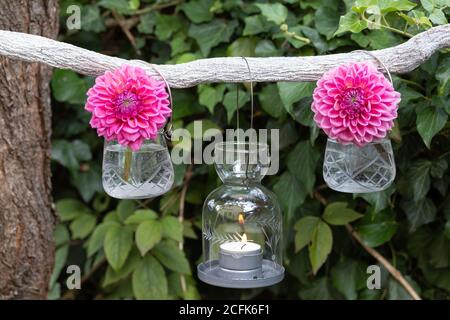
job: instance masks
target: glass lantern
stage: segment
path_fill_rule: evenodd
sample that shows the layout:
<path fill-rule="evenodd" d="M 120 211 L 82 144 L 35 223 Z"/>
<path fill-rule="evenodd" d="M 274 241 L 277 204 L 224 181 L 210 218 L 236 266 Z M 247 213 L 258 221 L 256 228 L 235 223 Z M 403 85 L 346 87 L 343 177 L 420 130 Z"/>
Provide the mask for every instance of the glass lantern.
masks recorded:
<path fill-rule="evenodd" d="M 140 199 L 153 198 L 162 195 L 170 190 L 174 181 L 174 171 L 164 135 L 161 131 L 156 139 L 144 141 L 141 147 L 138 151 L 132 151 L 129 147 L 120 145 L 117 141 L 105 141 L 104 148 L 102 178 L 103 187 L 106 193 L 112 197 L 120 199 Z"/>
<path fill-rule="evenodd" d="M 395 178 L 396 172 L 394 157 L 390 140 L 386 138 L 369 143 L 361 147 L 354 144 L 342 144 L 329 138 L 327 142 L 323 166 L 323 176 L 326 183 L 331 189 L 341 192 L 352 193 L 368 193 L 381 191 L 389 187 Z"/>
<path fill-rule="evenodd" d="M 231 288 L 252 288 L 268 286 L 280 282 L 284 276 L 284 269 L 282 265 L 282 217 L 279 203 L 274 193 L 261 185 L 261 180 L 267 171 L 270 160 L 267 145 L 235 142 L 224 142 L 215 144 L 215 153 L 214 158 L 216 171 L 224 184 L 210 193 L 206 199 L 203 208 L 202 224 L 203 232 L 203 261 L 198 267 L 198 275 L 201 280 L 212 285 Z"/>

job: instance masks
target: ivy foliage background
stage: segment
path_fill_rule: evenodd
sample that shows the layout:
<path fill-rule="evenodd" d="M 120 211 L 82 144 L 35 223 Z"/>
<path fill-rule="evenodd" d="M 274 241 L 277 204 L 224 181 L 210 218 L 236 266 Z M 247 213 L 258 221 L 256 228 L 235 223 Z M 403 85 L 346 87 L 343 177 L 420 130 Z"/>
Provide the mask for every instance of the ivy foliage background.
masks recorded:
<path fill-rule="evenodd" d="M 176 166 L 176 181 L 172 192 L 152 201 L 118 201 L 105 196 L 101 186 L 101 163 L 103 142 L 88 125 L 89 115 L 83 108 L 87 89 L 94 83 L 92 78 L 82 77 L 70 71 L 56 70 L 53 77 L 53 138 L 52 163 L 54 195 L 60 220 L 55 232 L 57 248 L 50 298 L 83 299 L 133 298 L 142 299 L 256 298 L 282 299 L 411 299 L 405 290 L 383 269 L 382 290 L 366 289 L 366 267 L 377 262 L 354 241 L 344 227 L 350 223 L 368 246 L 375 248 L 399 269 L 422 297 L 429 299 L 450 299 L 450 172 L 448 168 L 450 157 L 450 54 L 443 50 L 411 73 L 394 77 L 396 87 L 402 95 L 398 121 L 391 135 L 397 164 L 397 177 L 393 186 L 381 193 L 353 195 L 335 193 L 324 185 L 321 170 L 326 139 L 313 123 L 310 105 L 314 83 L 259 83 L 255 89 L 256 106 L 255 127 L 279 128 L 281 133 L 281 168 L 278 175 L 265 178 L 263 182 L 277 193 L 284 211 L 286 280 L 271 288 L 239 291 L 216 288 L 200 283 L 195 276 L 196 265 L 201 257 L 201 205 L 207 194 L 220 183 L 211 165 Z M 177 0 L 158 1 L 142 0 L 62 0 L 60 40 L 95 51 L 128 59 L 140 59 L 156 63 L 175 64 L 208 57 L 225 56 L 301 56 L 345 52 L 361 48 L 371 50 L 394 46 L 433 26 L 448 23 L 450 0 L 393 1 L 375 0 L 305 0 L 301 1 Z M 190 129 L 194 120 L 202 121 L 205 129 L 234 127 L 236 85 L 212 84 L 174 91 L 174 126 Z M 72 264 L 83 266 L 82 291 L 67 291 L 65 266 Z M 74 4 L 81 6 L 81 30 L 66 30 L 67 8 Z M 185 197 L 185 218 L 181 223 L 178 218 L 184 176 L 192 176 Z M 247 86 L 239 87 L 244 125 L 249 119 Z M 184 239 L 184 251 L 178 248 Z"/>

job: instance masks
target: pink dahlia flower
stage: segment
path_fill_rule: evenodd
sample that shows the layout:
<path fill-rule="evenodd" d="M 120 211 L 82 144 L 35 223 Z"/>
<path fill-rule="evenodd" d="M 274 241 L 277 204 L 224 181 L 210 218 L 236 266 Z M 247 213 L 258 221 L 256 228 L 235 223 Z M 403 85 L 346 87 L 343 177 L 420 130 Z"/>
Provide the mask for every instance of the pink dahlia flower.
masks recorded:
<path fill-rule="evenodd" d="M 391 83 L 370 63 L 355 63 L 347 65 L 341 65 L 327 72 L 318 82 L 313 94 L 312 110 L 315 114 L 314 119 L 318 126 L 324 130 L 327 135 L 341 143 L 353 143 L 360 146 L 385 137 L 387 133 L 393 126 L 393 121 L 397 116 L 397 108 L 400 101 L 400 93 L 395 91 Z"/>
<path fill-rule="evenodd" d="M 101 76 L 97 77 L 95 84 L 87 93 L 88 97 L 85 109 L 93 113 L 89 124 L 97 130 L 98 135 L 103 137 L 107 140 L 117 140 L 119 144 L 130 147 L 133 151 L 137 151 L 145 139 L 154 139 L 157 135 L 159 129 L 163 127 L 171 113 L 169 106 L 169 101 L 164 82 L 155 79 L 146 74 L 144 70 L 138 67 L 125 65 L 113 71 L 108 71 Z"/>

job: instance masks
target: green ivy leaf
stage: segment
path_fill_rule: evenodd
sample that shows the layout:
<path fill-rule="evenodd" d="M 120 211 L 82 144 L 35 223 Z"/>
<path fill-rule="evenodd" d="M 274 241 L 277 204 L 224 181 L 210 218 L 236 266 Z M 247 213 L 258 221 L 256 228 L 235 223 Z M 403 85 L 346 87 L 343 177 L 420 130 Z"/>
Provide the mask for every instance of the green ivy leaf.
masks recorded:
<path fill-rule="evenodd" d="M 269 21 L 271 21 L 278 25 L 282 24 L 286 19 L 288 15 L 288 11 L 287 9 L 283 4 L 279 3 L 264 3 L 266 4 L 260 3 L 256 3 L 255 5 L 260 9 L 263 16 Z"/>
<path fill-rule="evenodd" d="M 333 38 L 336 31 L 339 26 L 339 21 L 340 19 L 338 13 L 334 10 L 325 6 L 318 9 L 315 13 L 314 20 L 316 29 L 320 34 L 325 35 L 327 40 Z"/>
<path fill-rule="evenodd" d="M 398 226 L 394 218 L 393 213 L 389 210 L 385 210 L 375 213 L 367 213 L 358 223 L 355 227 L 356 232 L 357 232 L 365 244 L 370 247 L 376 247 L 381 245 L 385 243 L 391 239 L 396 232 Z"/>
<path fill-rule="evenodd" d="M 127 0 L 101 0 L 98 4 L 98 5 L 108 9 L 117 11 L 118 13 L 125 14 L 131 14 L 133 10 L 131 9 L 129 4 Z"/>
<path fill-rule="evenodd" d="M 345 15 L 340 17 L 339 26 L 338 30 L 336 31 L 334 35 L 339 35 L 348 31 L 352 32 L 353 33 L 358 33 L 367 28 L 367 23 L 366 21 L 361 19 L 359 15 L 354 12 L 349 12 Z"/>
<path fill-rule="evenodd" d="M 213 3 L 213 0 L 193 0 L 186 2 L 181 5 L 181 10 L 183 10 L 188 18 L 195 23 L 199 23 L 206 22 L 212 20 L 213 15 L 210 9 Z"/>
<path fill-rule="evenodd" d="M 128 227 L 116 226 L 112 226 L 106 233 L 103 245 L 106 257 L 107 260 L 114 270 L 118 271 L 122 267 L 126 260 L 132 247 L 133 243 L 133 233 Z"/>
<path fill-rule="evenodd" d="M 150 12 L 140 16 L 140 22 L 137 27 L 138 31 L 143 34 L 151 34 L 154 32 L 154 28 L 156 24 L 156 16 L 155 12 Z"/>
<path fill-rule="evenodd" d="M 306 189 L 308 193 L 312 192 L 315 182 L 315 169 L 320 156 L 314 149 L 309 141 L 300 141 L 296 146 L 289 154 L 287 160 L 287 165 L 290 172 L 294 174 L 297 179 L 302 182 Z"/>
<path fill-rule="evenodd" d="M 152 251 L 153 255 L 166 267 L 173 271 L 189 275 L 191 274 L 189 263 L 185 256 L 183 251 L 180 250 L 176 244 L 170 241 L 164 240 L 156 245 Z"/>
<path fill-rule="evenodd" d="M 221 84 L 214 87 L 213 86 L 205 85 L 199 87 L 199 103 L 207 107 L 211 114 L 214 114 L 214 109 L 217 104 L 221 102 L 222 102 L 226 86 L 225 84 Z"/>
<path fill-rule="evenodd" d="M 420 159 L 412 164 L 407 172 L 408 187 L 408 196 L 414 200 L 418 201 L 424 198 L 428 192 L 430 188 L 431 183 L 430 172 L 432 165 L 432 161 Z"/>
<path fill-rule="evenodd" d="M 381 211 L 385 209 L 389 206 L 391 197 L 394 193 L 395 191 L 395 187 L 396 186 L 392 185 L 390 187 L 382 191 L 375 192 L 371 193 L 366 193 L 358 194 L 356 195 L 362 198 L 368 202 L 373 206 L 375 212 L 377 212 Z"/>
<path fill-rule="evenodd" d="M 406 200 L 401 203 L 401 206 L 405 213 L 407 217 L 409 224 L 409 231 L 413 232 L 419 227 L 434 221 L 436 214 L 436 208 L 433 202 L 428 198 L 417 201 L 406 201 Z"/>
<path fill-rule="evenodd" d="M 136 231 L 135 237 L 136 239 L 136 244 L 142 256 L 143 256 L 151 249 L 161 240 L 162 236 L 162 226 L 159 220 L 148 220 L 140 223 Z"/>
<path fill-rule="evenodd" d="M 240 57 L 244 56 L 246 57 L 250 57 L 254 56 L 255 50 L 257 43 L 257 38 L 251 37 L 242 37 L 237 39 L 227 47 L 227 56 L 236 56 Z"/>
<path fill-rule="evenodd" d="M 446 268 L 450 266 L 450 240 L 446 237 L 445 232 L 441 232 L 435 236 L 429 248 L 430 258 L 430 264 L 435 268 Z"/>
<path fill-rule="evenodd" d="M 51 84 L 53 95 L 57 101 L 61 102 L 65 102 L 73 104 L 84 104 L 86 100 L 86 94 L 88 87 L 85 81 L 78 76 L 75 72 L 68 70 L 56 69 L 53 73 Z"/>
<path fill-rule="evenodd" d="M 295 237 L 295 251 L 298 252 L 304 247 L 311 242 L 313 234 L 320 220 L 320 218 L 312 216 L 307 216 L 302 218 L 296 223 L 294 228 L 296 232 Z"/>
<path fill-rule="evenodd" d="M 237 21 L 234 20 L 226 22 L 225 21 L 216 19 L 208 23 L 198 25 L 192 24 L 189 29 L 188 33 L 190 37 L 194 38 L 198 44 L 202 53 L 205 57 L 209 55 L 211 49 L 216 46 L 222 42 L 228 42 L 230 38 L 238 24 Z"/>
<path fill-rule="evenodd" d="M 358 298 L 358 291 L 366 287 L 366 281 L 367 277 L 366 270 L 366 265 L 362 262 L 351 260 L 345 259 L 340 261 L 335 265 L 331 271 L 331 279 L 334 287 L 349 300 L 354 300 Z"/>
<path fill-rule="evenodd" d="M 348 203 L 344 202 L 335 202 L 330 204 L 326 207 L 322 217 L 327 223 L 334 225 L 343 225 L 352 222 L 364 216 L 351 209 L 347 208 Z"/>
<path fill-rule="evenodd" d="M 253 35 L 265 32 L 268 32 L 270 29 L 270 25 L 268 24 L 266 19 L 261 15 L 252 15 L 254 16 L 249 16 L 244 19 L 245 23 L 245 26 L 243 32 L 243 36 Z"/>
<path fill-rule="evenodd" d="M 439 95 L 443 96 L 449 94 L 450 92 L 450 57 L 446 57 L 448 58 L 443 59 L 441 63 L 439 65 L 436 71 L 435 76 L 438 81 L 439 81 L 440 85 L 438 91 Z M 450 108 L 448 108 L 446 113 L 450 113 Z"/>
<path fill-rule="evenodd" d="M 278 82 L 279 95 L 287 112 L 292 115 L 293 113 L 293 104 L 301 100 L 302 98 L 311 96 L 315 87 L 315 82 Z"/>
<path fill-rule="evenodd" d="M 258 95 L 259 100 L 262 108 L 266 113 L 275 118 L 279 118 L 285 114 L 285 112 L 278 90 L 277 86 L 274 84 L 269 84 L 271 85 L 264 86 L 261 91 Z"/>
<path fill-rule="evenodd" d="M 94 5 L 83 5 L 81 8 L 81 26 L 82 30 L 87 31 L 92 31 L 97 33 L 102 32 L 106 29 L 104 22 L 104 18 L 100 14 L 100 10 L 98 6 Z"/>
<path fill-rule="evenodd" d="M 314 230 L 309 248 L 309 255 L 313 273 L 317 275 L 317 272 L 326 260 L 330 252 L 331 252 L 333 239 L 331 228 L 323 221 L 319 221 L 316 226 Z"/>
<path fill-rule="evenodd" d="M 304 300 L 330 300 L 335 299 L 332 293 L 331 285 L 327 277 L 322 277 L 318 278 L 315 278 L 315 280 L 310 282 L 300 290 L 299 295 Z"/>
<path fill-rule="evenodd" d="M 448 23 L 446 16 L 443 10 L 438 8 L 435 8 L 431 13 L 429 16 L 429 19 L 435 24 L 439 25 L 443 25 Z"/>
<path fill-rule="evenodd" d="M 133 292 L 137 299 L 144 300 L 156 300 L 165 299 L 168 294 L 168 285 L 166 275 L 164 270 L 160 263 L 151 255 L 147 255 L 140 261 L 132 275 L 132 280 Z"/>
<path fill-rule="evenodd" d="M 175 15 L 168 15 L 158 14 L 156 20 L 156 26 L 155 33 L 157 37 L 161 40 L 167 40 L 177 31 L 182 27 L 180 19 Z"/>
<path fill-rule="evenodd" d="M 285 213 L 287 217 L 287 221 L 290 221 L 294 215 L 294 213 L 303 203 L 306 197 L 307 193 L 305 188 L 290 172 L 286 171 L 280 178 L 273 188 L 279 199 Z"/>
<path fill-rule="evenodd" d="M 224 106 L 227 111 L 227 117 L 228 123 L 230 123 L 237 108 L 236 99 L 236 89 L 227 92 L 224 97 L 223 102 Z M 246 103 L 250 101 L 250 97 L 248 93 L 240 89 L 239 90 L 239 100 L 238 102 L 239 108 L 242 108 Z"/>
<path fill-rule="evenodd" d="M 424 107 L 426 108 L 421 108 L 417 115 L 417 119 L 416 123 L 417 125 L 417 129 L 424 142 L 426 146 L 430 149 L 431 141 L 434 136 L 444 127 L 448 119 L 448 115 L 441 108 L 431 107 Z"/>
<path fill-rule="evenodd" d="M 162 236 L 166 238 L 174 240 L 179 242 L 183 240 L 183 226 L 177 218 L 172 216 L 166 216 L 161 219 L 162 229 Z"/>

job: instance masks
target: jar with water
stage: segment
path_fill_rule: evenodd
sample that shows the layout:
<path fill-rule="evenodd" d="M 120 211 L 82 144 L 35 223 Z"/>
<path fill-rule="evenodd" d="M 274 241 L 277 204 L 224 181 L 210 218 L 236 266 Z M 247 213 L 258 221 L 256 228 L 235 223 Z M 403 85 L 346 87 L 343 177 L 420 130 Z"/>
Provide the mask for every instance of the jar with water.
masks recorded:
<path fill-rule="evenodd" d="M 390 140 L 386 138 L 369 143 L 361 147 L 351 143 L 347 144 L 342 144 L 332 139 L 328 139 L 324 158 L 323 169 L 323 176 L 325 181 L 330 188 L 339 192 L 352 193 L 368 193 L 381 191 L 389 187 L 395 178 L 396 172 L 394 157 Z"/>
<path fill-rule="evenodd" d="M 174 181 L 174 172 L 166 142 L 163 133 L 159 133 L 156 139 L 145 141 L 139 150 L 133 152 L 129 147 L 120 145 L 117 141 L 105 141 L 104 149 L 102 179 L 103 187 L 106 193 L 112 197 L 120 199 L 140 199 L 153 198 L 162 195 L 170 190 Z"/>

